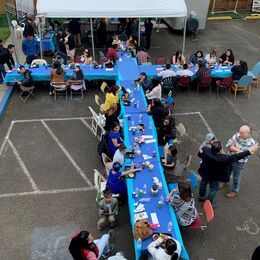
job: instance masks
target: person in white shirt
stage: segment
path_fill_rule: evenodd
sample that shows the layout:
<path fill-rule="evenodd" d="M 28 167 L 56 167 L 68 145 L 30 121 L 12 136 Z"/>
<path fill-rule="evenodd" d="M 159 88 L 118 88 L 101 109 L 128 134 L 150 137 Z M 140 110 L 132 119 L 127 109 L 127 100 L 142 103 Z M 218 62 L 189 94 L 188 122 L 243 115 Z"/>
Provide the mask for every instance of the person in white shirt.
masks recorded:
<path fill-rule="evenodd" d="M 175 77 L 176 75 L 176 73 L 171 69 L 171 65 L 169 64 L 167 64 L 166 67 L 166 69 L 162 71 L 161 70 L 158 74 L 158 77 L 162 77 L 162 79 L 169 77 Z"/>
<path fill-rule="evenodd" d="M 113 163 L 117 162 L 121 164 L 122 165 L 124 165 L 125 155 L 126 151 L 126 147 L 123 143 L 121 144 L 120 144 L 118 149 L 116 151 L 113 157 Z"/>
<path fill-rule="evenodd" d="M 217 57 L 216 55 L 217 53 L 215 49 L 211 50 L 211 52 L 205 56 L 205 59 L 208 64 L 212 64 L 212 65 L 216 63 L 217 61 Z"/>
<path fill-rule="evenodd" d="M 146 93 L 146 97 L 148 100 L 157 99 L 161 100 L 162 96 L 162 88 L 160 82 L 158 80 L 154 80 L 153 85 L 153 89 L 151 90 L 147 90 Z"/>
<path fill-rule="evenodd" d="M 165 235 L 162 237 L 160 237 L 148 245 L 148 250 L 154 260 L 178 260 L 180 256 L 181 252 L 181 247 L 180 243 L 176 240 L 172 238 Z M 164 241 L 165 243 L 165 248 L 164 250 L 161 246 Z"/>
<path fill-rule="evenodd" d="M 182 76 L 191 76 L 189 77 L 193 76 L 194 73 L 192 71 L 188 70 L 188 65 L 186 64 L 183 65 L 183 70 L 179 70 L 177 71 L 177 75 L 181 77 Z"/>

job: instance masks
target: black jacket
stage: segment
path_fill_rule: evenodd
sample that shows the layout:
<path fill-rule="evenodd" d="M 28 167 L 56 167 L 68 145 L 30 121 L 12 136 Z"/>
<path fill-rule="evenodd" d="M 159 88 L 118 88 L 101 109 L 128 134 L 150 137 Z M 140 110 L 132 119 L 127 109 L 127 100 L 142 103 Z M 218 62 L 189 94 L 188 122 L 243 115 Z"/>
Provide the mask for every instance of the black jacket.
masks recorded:
<path fill-rule="evenodd" d="M 31 87 L 33 85 L 33 81 L 31 73 L 33 73 L 29 70 L 26 70 L 23 76 L 24 76 L 24 79 L 21 81 L 23 86 L 26 87 Z"/>
<path fill-rule="evenodd" d="M 158 141 L 159 145 L 164 145 L 171 139 L 175 139 L 176 137 L 176 133 L 175 124 L 171 123 L 173 124 L 165 125 L 161 125 L 158 131 Z"/>
<path fill-rule="evenodd" d="M 75 42 L 74 37 L 71 33 L 70 36 L 68 38 L 68 42 L 65 44 L 68 44 L 70 50 L 71 50 L 75 49 L 76 45 Z"/>
<path fill-rule="evenodd" d="M 232 72 L 232 76 L 233 80 L 240 80 L 241 77 L 245 75 L 247 75 L 247 71 L 246 71 L 241 67 L 242 66 L 237 65 L 233 66 L 231 70 Z"/>
<path fill-rule="evenodd" d="M 80 19 L 77 19 L 75 18 L 71 20 L 68 24 L 69 32 L 73 34 L 77 34 L 81 32 L 81 24 L 79 20 Z"/>
<path fill-rule="evenodd" d="M 240 153 L 230 155 L 222 154 L 217 154 L 213 153 L 211 149 L 207 147 L 204 147 L 201 152 L 198 153 L 198 156 L 202 159 L 202 163 L 200 165 L 199 172 L 201 176 L 210 179 L 208 180 L 217 181 L 228 182 L 229 180 L 230 175 L 231 171 L 231 163 L 239 160 L 250 155 L 250 152 L 247 150 Z"/>
<path fill-rule="evenodd" d="M 8 68 L 11 70 L 12 70 L 12 66 L 14 66 L 15 65 L 14 60 L 11 53 L 10 53 L 8 49 L 5 49 L 1 51 L 0 56 L 0 64 L 2 65 L 7 64 Z"/>
<path fill-rule="evenodd" d="M 26 20 L 24 22 L 25 25 L 23 33 L 24 38 L 29 37 L 27 36 L 33 35 L 33 36 L 35 35 L 35 31 L 33 25 L 29 22 Z"/>
<path fill-rule="evenodd" d="M 168 113 L 167 112 L 162 105 L 162 107 L 153 107 L 152 105 L 151 109 L 152 110 L 147 113 L 150 115 L 152 115 L 154 122 L 156 128 L 159 128 L 162 124 L 163 119 L 167 116 Z"/>

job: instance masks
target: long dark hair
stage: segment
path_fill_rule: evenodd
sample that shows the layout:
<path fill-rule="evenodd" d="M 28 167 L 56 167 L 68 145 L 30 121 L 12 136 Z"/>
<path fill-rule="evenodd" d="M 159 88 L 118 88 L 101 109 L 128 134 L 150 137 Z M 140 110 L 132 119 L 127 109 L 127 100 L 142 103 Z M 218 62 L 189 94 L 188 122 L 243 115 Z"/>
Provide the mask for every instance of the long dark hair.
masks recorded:
<path fill-rule="evenodd" d="M 173 62 L 177 63 L 178 58 L 179 59 L 180 63 L 182 58 L 182 53 L 180 50 L 177 50 L 175 54 L 175 61 Z M 178 57 L 180 53 L 181 55 L 180 57 Z"/>
<path fill-rule="evenodd" d="M 226 58 L 227 57 L 226 52 L 229 51 L 230 53 L 229 59 L 233 59 L 234 61 L 234 55 L 232 50 L 231 49 L 227 49 L 225 53 Z"/>
<path fill-rule="evenodd" d="M 179 194 L 180 198 L 184 201 L 188 202 L 190 201 L 192 197 L 192 193 L 191 186 L 189 183 L 183 182 L 184 183 L 180 183 L 178 184 Z"/>
<path fill-rule="evenodd" d="M 81 80 L 84 79 L 84 74 L 80 67 L 81 66 L 77 66 L 77 68 L 80 70 L 76 71 L 75 75 L 76 73 L 76 78 Z"/>
<path fill-rule="evenodd" d="M 110 87 L 107 92 L 109 93 L 113 93 L 116 97 L 117 92 L 119 89 L 119 87 L 115 85 L 114 85 Z"/>
<path fill-rule="evenodd" d="M 56 69 L 56 74 L 58 75 L 62 75 L 63 71 L 63 68 L 62 70 L 60 62 L 56 61 L 53 66 L 54 69 Z"/>
<path fill-rule="evenodd" d="M 90 233 L 87 231 L 81 231 L 77 236 L 72 239 L 69 246 L 69 250 L 72 256 L 75 260 L 81 260 L 82 258 L 82 252 L 81 254 L 82 249 L 86 249 L 95 253 L 96 256 L 98 256 L 96 251 L 92 248 L 96 245 L 93 243 L 88 244 L 88 238 Z"/>

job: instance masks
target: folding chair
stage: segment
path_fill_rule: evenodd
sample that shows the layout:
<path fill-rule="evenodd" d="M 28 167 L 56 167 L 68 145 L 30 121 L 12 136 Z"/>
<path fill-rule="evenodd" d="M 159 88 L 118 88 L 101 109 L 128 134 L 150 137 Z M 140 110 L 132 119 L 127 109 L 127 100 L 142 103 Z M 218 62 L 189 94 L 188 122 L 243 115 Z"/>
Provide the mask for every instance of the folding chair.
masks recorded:
<path fill-rule="evenodd" d="M 103 103 L 98 95 L 95 95 L 95 103 L 100 107 L 102 103 Z"/>
<path fill-rule="evenodd" d="M 31 64 L 32 65 L 43 65 L 47 66 L 47 61 L 43 59 L 34 59 Z"/>
<path fill-rule="evenodd" d="M 83 94 L 84 84 L 82 80 L 73 80 L 69 82 L 71 83 L 70 87 L 70 97 L 71 101 L 73 99 L 73 95 L 80 95 L 80 99 L 79 97 L 78 100 L 83 100 Z"/>
<path fill-rule="evenodd" d="M 185 135 L 186 131 L 185 127 L 182 123 L 178 123 L 180 124 L 176 125 L 176 130 L 177 130 L 176 132 L 177 138 L 174 139 L 173 142 L 174 143 L 180 144 L 181 142 L 181 140 L 179 139 L 183 138 L 181 137 Z"/>
<path fill-rule="evenodd" d="M 31 95 L 35 97 L 36 99 L 36 97 L 33 93 L 34 88 L 35 90 L 35 86 L 28 87 L 24 87 L 22 84 L 20 87 L 21 92 L 19 96 L 20 99 L 24 104 Z M 24 97 L 23 96 L 24 94 L 28 94 Z"/>
<path fill-rule="evenodd" d="M 108 86 L 106 82 L 102 82 L 101 86 L 100 87 L 101 91 L 105 94 L 106 94 L 106 89 L 107 91 Z"/>
<path fill-rule="evenodd" d="M 165 78 L 161 81 L 162 85 L 162 89 L 165 90 L 173 90 L 176 84 L 176 78 L 174 77 L 167 77 Z"/>
<path fill-rule="evenodd" d="M 65 95 L 67 101 L 67 87 L 65 82 L 52 82 L 51 85 L 53 86 L 54 98 L 56 102 L 57 98 L 57 95 Z"/>
<path fill-rule="evenodd" d="M 15 36 L 16 39 L 20 37 L 23 38 L 23 35 L 24 27 L 21 27 L 16 20 L 12 20 L 11 23 L 13 27 Z"/>
<path fill-rule="evenodd" d="M 111 159 L 104 153 L 101 154 L 103 164 L 105 167 L 105 171 L 107 177 L 109 175 L 109 171 L 112 167 L 113 163 Z"/>
<path fill-rule="evenodd" d="M 254 81 L 256 81 L 256 85 L 257 87 L 259 86 L 260 78 L 260 62 L 257 62 L 253 68 L 252 71 L 248 71 L 248 75 L 247 73 L 248 76 L 252 76 Z"/>

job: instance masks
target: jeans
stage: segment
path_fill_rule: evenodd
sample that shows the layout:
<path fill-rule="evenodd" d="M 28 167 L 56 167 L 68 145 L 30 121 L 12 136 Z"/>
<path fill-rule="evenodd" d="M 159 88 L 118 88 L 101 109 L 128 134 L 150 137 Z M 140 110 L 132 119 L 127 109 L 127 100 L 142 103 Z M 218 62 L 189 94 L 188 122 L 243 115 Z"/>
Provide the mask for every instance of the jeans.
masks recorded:
<path fill-rule="evenodd" d="M 100 259 L 103 253 L 105 253 L 108 247 L 109 243 L 109 234 L 105 234 L 99 239 L 94 240 L 94 242 L 98 248 L 99 250 L 99 254 L 98 259 Z"/>
<path fill-rule="evenodd" d="M 4 80 L 5 74 L 6 74 L 5 70 L 5 66 L 2 64 L 0 64 L 0 82 L 1 84 Z"/>
<path fill-rule="evenodd" d="M 208 179 L 204 177 L 202 177 L 200 184 L 199 194 L 199 198 L 202 200 L 206 200 L 207 199 L 212 203 L 219 189 L 219 182 L 217 181 L 213 181 Z M 207 186 L 209 183 L 209 192 L 207 197 L 206 199 Z"/>
<path fill-rule="evenodd" d="M 244 168 L 245 164 L 246 163 L 235 162 L 233 163 L 232 164 L 232 168 L 233 182 L 232 191 L 238 193 L 240 189 L 240 185 L 241 173 Z"/>

